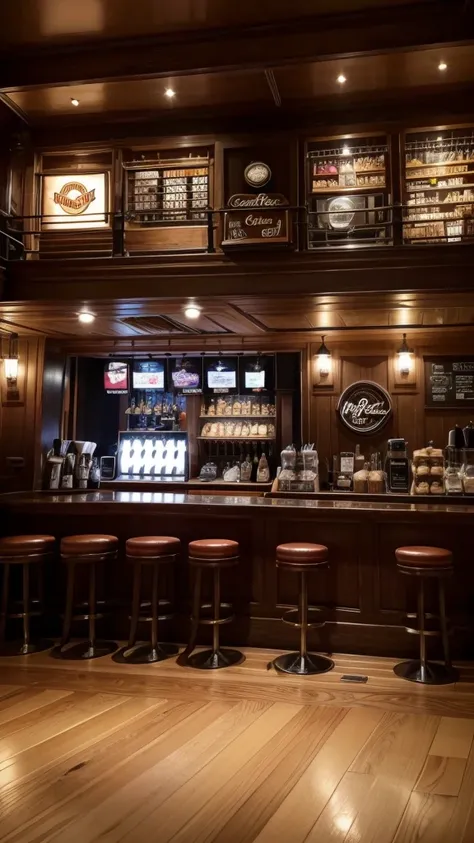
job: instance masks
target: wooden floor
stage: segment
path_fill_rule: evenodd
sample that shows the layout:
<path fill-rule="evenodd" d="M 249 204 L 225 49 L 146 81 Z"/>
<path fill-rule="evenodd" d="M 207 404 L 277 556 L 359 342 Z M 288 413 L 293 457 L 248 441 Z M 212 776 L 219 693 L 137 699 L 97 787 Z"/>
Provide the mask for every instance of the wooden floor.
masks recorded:
<path fill-rule="evenodd" d="M 91 663 L 57 662 L 44 653 L 24 659 L 0 659 L 0 840 L 18 843 L 119 843 L 212 843 L 410 843 L 474 843 L 474 667 L 465 666 L 460 683 L 440 688 L 420 688 L 393 676 L 393 660 L 339 656 L 335 670 L 323 676 L 303 679 L 276 674 L 267 668 L 274 652 L 251 650 L 242 666 L 212 674 L 179 667 L 172 660 L 152 666 L 120 666 L 106 658 Z M 369 675 L 367 685 L 348 685 L 340 681 L 343 672 Z"/>

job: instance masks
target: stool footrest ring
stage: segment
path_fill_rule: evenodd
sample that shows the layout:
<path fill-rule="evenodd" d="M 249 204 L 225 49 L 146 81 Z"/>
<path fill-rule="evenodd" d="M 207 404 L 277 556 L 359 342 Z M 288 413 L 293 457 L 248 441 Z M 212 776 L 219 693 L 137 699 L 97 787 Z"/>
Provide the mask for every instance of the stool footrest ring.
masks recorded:
<path fill-rule="evenodd" d="M 301 629 L 302 625 L 299 620 L 295 621 L 291 620 L 290 616 L 298 616 L 299 612 L 299 608 L 293 608 L 286 611 L 281 618 L 283 622 L 294 627 Z M 314 621 L 309 620 L 305 625 L 307 629 L 314 628 L 320 628 L 325 626 L 326 620 Z M 322 609 L 315 607 L 308 607 L 308 616 L 311 617 L 311 613 L 315 613 L 317 615 L 323 612 Z"/>

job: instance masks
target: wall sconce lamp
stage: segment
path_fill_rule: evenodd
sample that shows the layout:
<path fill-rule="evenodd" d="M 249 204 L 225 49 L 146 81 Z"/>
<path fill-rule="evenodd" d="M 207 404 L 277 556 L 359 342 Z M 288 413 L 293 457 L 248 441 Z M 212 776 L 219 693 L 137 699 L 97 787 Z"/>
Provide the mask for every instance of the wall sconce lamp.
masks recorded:
<path fill-rule="evenodd" d="M 402 343 L 397 352 L 398 362 L 398 367 L 400 375 L 407 376 L 410 374 L 412 368 L 413 356 L 413 349 L 410 349 L 406 340 L 406 335 L 404 332 Z"/>
<path fill-rule="evenodd" d="M 18 372 L 18 334 L 12 333 L 9 338 L 8 349 L 8 354 L 3 359 L 5 376 L 7 383 L 7 388 L 15 390 L 17 388 Z"/>
<path fill-rule="evenodd" d="M 323 334 L 321 337 L 321 344 L 318 349 L 316 353 L 317 357 L 317 368 L 318 368 L 320 377 L 328 377 L 331 372 L 331 352 L 327 347 L 324 341 L 325 338 Z"/>

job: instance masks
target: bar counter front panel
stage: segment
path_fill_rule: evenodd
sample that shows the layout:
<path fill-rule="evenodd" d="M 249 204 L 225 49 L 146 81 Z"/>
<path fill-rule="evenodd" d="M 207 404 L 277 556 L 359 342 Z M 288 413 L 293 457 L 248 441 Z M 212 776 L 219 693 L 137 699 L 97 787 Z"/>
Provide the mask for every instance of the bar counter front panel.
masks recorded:
<path fill-rule="evenodd" d="M 405 631 L 405 613 L 416 605 L 410 601 L 411 579 L 397 573 L 394 551 L 400 545 L 435 545 L 452 549 L 455 560 L 455 575 L 447 584 L 448 613 L 453 625 L 453 651 L 456 656 L 473 657 L 474 573 L 472 545 L 474 522 L 474 506 L 441 502 L 434 504 L 359 501 L 270 499 L 261 497 L 171 494 L 154 492 L 99 491 L 80 494 L 18 493 L 3 495 L 0 499 L 2 534 L 46 532 L 59 537 L 79 533 L 111 533 L 121 540 L 120 560 L 105 571 L 104 594 L 116 606 L 108 619 L 103 633 L 122 639 L 127 637 L 132 572 L 124 557 L 124 540 L 137 535 L 177 535 L 182 541 L 182 556 L 165 587 L 174 593 L 176 612 L 175 621 L 161 626 L 162 638 L 185 642 L 188 636 L 191 584 L 186 559 L 187 542 L 202 538 L 229 538 L 240 542 L 240 565 L 223 576 L 223 600 L 234 602 L 236 621 L 222 630 L 224 644 L 290 648 L 296 646 L 298 631 L 280 621 L 284 610 L 297 603 L 298 575 L 275 569 L 275 548 L 280 542 L 305 541 L 325 544 L 329 547 L 330 568 L 309 575 L 310 604 L 325 606 L 326 627 L 310 634 L 310 645 L 322 650 L 400 656 L 416 653 L 418 639 Z M 64 573 L 58 560 L 50 564 L 47 576 L 51 632 L 58 633 L 65 592 Z M 437 640 L 430 639 L 428 646 L 436 653 Z"/>

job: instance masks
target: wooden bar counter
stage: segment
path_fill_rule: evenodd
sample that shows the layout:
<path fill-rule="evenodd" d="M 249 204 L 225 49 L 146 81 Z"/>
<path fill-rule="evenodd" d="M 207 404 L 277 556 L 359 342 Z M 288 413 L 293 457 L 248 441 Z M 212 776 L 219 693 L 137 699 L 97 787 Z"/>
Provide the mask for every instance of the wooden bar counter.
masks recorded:
<path fill-rule="evenodd" d="M 122 639 L 127 636 L 132 574 L 124 559 L 123 549 L 126 538 L 141 535 L 177 535 L 182 541 L 183 552 L 168 588 L 174 594 L 176 620 L 161 630 L 168 638 L 182 642 L 187 639 L 190 587 L 186 556 L 187 542 L 201 538 L 229 538 L 240 542 L 241 564 L 225 574 L 222 598 L 234 602 L 237 622 L 223 629 L 223 643 L 268 647 L 291 647 L 297 644 L 297 631 L 280 621 L 284 609 L 297 601 L 297 578 L 275 568 L 275 545 L 290 541 L 311 541 L 329 546 L 330 569 L 310 579 L 310 603 L 326 607 L 327 626 L 315 634 L 314 645 L 328 651 L 402 656 L 416 651 L 417 639 L 404 631 L 409 582 L 397 573 L 394 552 L 399 545 L 426 544 L 450 548 L 454 552 L 455 574 L 447 589 L 448 612 L 454 628 L 453 649 L 455 656 L 472 657 L 474 616 L 474 506 L 464 502 L 410 503 L 387 498 L 381 502 L 341 500 L 330 496 L 324 499 L 278 499 L 262 497 L 126 491 L 101 491 L 82 493 L 28 492 L 0 496 L 1 531 L 4 535 L 18 533 L 50 533 L 59 538 L 68 534 L 101 532 L 117 535 L 121 543 L 120 560 L 105 572 L 105 596 L 115 604 L 106 633 Z M 58 560 L 47 573 L 51 632 L 58 633 L 64 597 L 63 573 Z"/>

